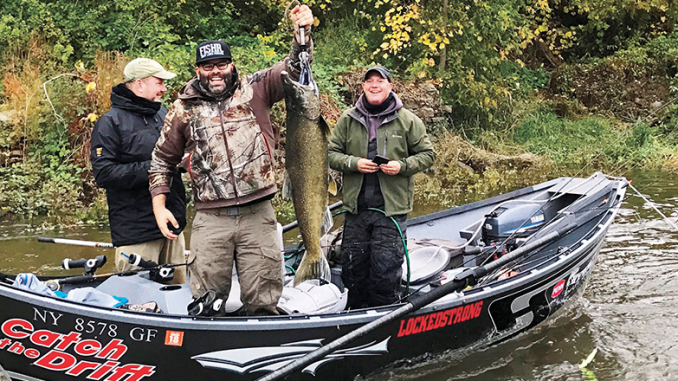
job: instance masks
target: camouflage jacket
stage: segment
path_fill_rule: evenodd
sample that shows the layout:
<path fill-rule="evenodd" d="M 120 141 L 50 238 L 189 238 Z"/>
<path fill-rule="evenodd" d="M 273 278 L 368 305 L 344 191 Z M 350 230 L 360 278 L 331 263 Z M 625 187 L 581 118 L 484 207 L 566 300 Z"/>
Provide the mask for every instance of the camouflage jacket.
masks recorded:
<path fill-rule="evenodd" d="M 242 78 L 232 97 L 222 100 L 212 98 L 198 91 L 193 85 L 197 78 L 193 79 L 181 89 L 178 99 L 172 105 L 153 153 L 149 177 L 150 189 L 152 196 L 169 192 L 171 176 L 182 159 L 184 152 L 191 152 L 189 171 L 193 185 L 193 194 L 196 210 L 247 204 L 271 195 L 277 191 L 273 165 L 273 151 L 277 138 L 272 129 L 269 112 L 273 105 L 284 98 L 281 76 L 283 70 L 288 71 L 293 78 L 298 79 L 299 73 L 298 57 L 299 49 L 295 42 L 289 57 L 267 69 Z"/>

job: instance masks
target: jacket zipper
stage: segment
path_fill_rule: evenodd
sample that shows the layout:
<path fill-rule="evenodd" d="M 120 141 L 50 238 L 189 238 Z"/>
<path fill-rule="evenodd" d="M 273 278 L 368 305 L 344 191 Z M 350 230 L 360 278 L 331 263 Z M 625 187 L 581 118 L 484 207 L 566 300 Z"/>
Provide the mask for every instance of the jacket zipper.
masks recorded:
<path fill-rule="evenodd" d="M 234 193 L 236 201 L 236 204 L 239 204 L 238 195 L 232 162 L 229 149 L 227 136 L 225 132 L 224 122 L 223 121 L 223 116 L 222 103 L 221 100 L 218 104 L 220 122 L 222 133 L 224 139 L 224 143 L 226 150 L 227 157 L 230 170 L 230 175 Z"/>
<path fill-rule="evenodd" d="M 384 158 L 385 157 L 389 157 L 386 155 L 387 141 L 388 131 L 385 132 L 386 134 L 384 138 L 383 153 Z"/>

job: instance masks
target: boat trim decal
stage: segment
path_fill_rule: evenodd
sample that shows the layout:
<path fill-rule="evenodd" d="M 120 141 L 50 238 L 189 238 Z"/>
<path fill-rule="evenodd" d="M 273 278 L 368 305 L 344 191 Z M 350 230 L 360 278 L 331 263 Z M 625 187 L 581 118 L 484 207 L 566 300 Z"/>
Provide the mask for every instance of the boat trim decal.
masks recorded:
<path fill-rule="evenodd" d="M 305 355 L 321 347 L 324 339 L 318 339 L 282 344 L 278 347 L 250 347 L 210 352 L 191 357 L 206 368 L 225 370 L 240 374 L 259 372 L 272 372 Z M 329 355 L 324 358 L 305 367 L 302 372 L 315 376 L 318 368 L 328 362 L 340 360 L 346 357 L 383 355 L 388 352 L 388 342 L 391 336 L 380 342 L 373 341 L 367 344 L 347 349 L 339 350 Z"/>

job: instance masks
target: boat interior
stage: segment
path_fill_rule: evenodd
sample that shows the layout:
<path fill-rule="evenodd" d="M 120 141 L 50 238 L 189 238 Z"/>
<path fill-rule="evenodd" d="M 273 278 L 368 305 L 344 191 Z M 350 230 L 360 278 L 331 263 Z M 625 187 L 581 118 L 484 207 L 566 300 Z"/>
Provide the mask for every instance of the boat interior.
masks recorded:
<path fill-rule="evenodd" d="M 426 292 L 451 280 L 463 270 L 488 264 L 526 243 L 546 233 L 551 225 L 567 219 L 574 221 L 576 227 L 563 238 L 486 275 L 479 284 L 505 281 L 543 265 L 595 232 L 595 228 L 606 215 L 621 202 L 617 188 L 625 183 L 597 173 L 588 178 L 562 178 L 481 201 L 409 220 L 406 235 L 407 258 L 402 267 L 402 288 L 403 300 L 416 294 Z M 315 314 L 336 313 L 345 310 L 348 290 L 342 285 L 340 264 L 341 232 L 340 226 L 322 238 L 322 244 L 332 269 L 332 282 L 308 281 L 293 287 L 294 272 L 304 253 L 303 243 L 284 247 L 285 287 L 278 308 L 281 314 Z M 154 302 L 153 312 L 174 315 L 187 315 L 187 306 L 193 299 L 188 285 L 167 284 L 157 269 L 136 271 L 130 274 L 99 277 L 91 276 L 97 270 L 89 268 L 90 276 L 84 282 L 64 282 L 68 277 L 38 277 L 43 283 L 50 280 L 61 283 L 59 289 L 66 294 L 75 289 L 90 287 L 109 295 L 126 298 L 129 305 L 144 306 Z M 237 275 L 234 273 L 233 286 L 223 308 L 225 315 L 239 316 L 243 312 Z M 140 308 L 135 311 L 151 313 L 148 309 Z M 11 282 L 13 277 L 7 276 L 6 282 Z"/>

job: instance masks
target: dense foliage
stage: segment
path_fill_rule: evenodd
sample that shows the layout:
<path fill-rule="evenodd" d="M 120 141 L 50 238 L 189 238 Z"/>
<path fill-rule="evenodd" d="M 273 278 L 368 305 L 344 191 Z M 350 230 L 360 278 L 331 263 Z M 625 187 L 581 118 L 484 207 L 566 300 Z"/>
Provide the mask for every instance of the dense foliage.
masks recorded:
<path fill-rule="evenodd" d="M 450 154 L 461 165 L 448 168 L 448 181 L 434 186 L 456 186 L 455 192 L 473 191 L 481 188 L 460 178 L 502 184 L 501 159 L 526 152 L 542 155 L 544 161 L 560 166 L 583 166 L 591 156 L 601 165 L 658 164 L 670 156 L 678 140 L 678 107 L 673 101 L 678 94 L 678 31 L 673 28 L 678 19 L 678 2 L 667 0 L 312 0 L 307 3 L 316 14 L 314 72 L 332 116 L 354 100 L 356 72 L 375 62 L 392 68 L 397 78 L 415 86 L 432 85 L 438 90 L 442 104 L 432 105 L 436 116 L 428 128 L 444 142 L 495 152 L 490 165 L 469 165 L 474 176 L 464 176 L 468 158 Z M 295 4 L 276 0 L 233 1 L 159 0 L 2 0 L 0 8 L 0 217 L 8 211 L 20 215 L 72 216 L 77 220 L 98 220 L 105 215 L 105 200 L 93 181 L 88 159 L 90 131 L 98 116 L 108 111 L 110 87 L 120 81 L 125 62 L 139 56 L 154 58 L 179 75 L 167 85 L 171 90 L 164 101 L 170 102 L 182 84 L 193 75 L 194 48 L 201 40 L 221 38 L 230 43 L 239 71 L 250 74 L 283 58 L 289 49 L 290 27 L 284 13 Z M 275 108 L 274 120 L 282 122 L 282 108 Z M 401 86 L 405 99 L 409 87 Z"/>

